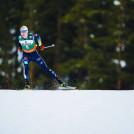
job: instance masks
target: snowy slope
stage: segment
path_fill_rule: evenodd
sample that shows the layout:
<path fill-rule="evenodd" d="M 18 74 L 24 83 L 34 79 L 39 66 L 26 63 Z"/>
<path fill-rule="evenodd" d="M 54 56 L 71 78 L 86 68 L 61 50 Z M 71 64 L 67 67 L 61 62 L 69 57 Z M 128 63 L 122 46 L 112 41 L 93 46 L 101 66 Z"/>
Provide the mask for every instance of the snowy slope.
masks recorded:
<path fill-rule="evenodd" d="M 31 91 L 26 91 L 22 90 L 20 91 L 4 90 L 0 90 L 0 134 L 133 134 L 134 132 L 134 91 L 101 91 L 97 90 L 91 91 L 84 90 L 78 91 L 77 90 L 73 91 L 45 91 L 41 90 Z"/>

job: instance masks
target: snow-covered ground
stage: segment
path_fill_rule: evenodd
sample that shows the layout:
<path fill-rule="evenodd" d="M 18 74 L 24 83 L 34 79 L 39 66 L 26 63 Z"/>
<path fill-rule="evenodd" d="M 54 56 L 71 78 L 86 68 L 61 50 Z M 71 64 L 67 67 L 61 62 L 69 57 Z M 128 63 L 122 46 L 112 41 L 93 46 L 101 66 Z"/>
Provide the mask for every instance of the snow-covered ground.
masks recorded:
<path fill-rule="evenodd" d="M 0 90 L 0 134 L 133 134 L 134 132 L 134 91 L 102 91 L 96 90 L 92 91 L 86 90 L 82 91 L 82 90 L 63 91 L 59 90 L 53 91 L 45 91 L 41 90 L 27 91 L 23 90 L 19 91 L 7 90 Z"/>

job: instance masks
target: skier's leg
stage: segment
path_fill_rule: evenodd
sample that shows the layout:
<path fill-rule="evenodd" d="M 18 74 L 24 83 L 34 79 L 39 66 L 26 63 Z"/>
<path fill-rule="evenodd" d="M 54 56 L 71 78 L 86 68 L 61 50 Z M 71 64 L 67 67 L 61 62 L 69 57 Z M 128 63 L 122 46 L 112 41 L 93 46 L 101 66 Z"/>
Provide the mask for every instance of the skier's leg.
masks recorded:
<path fill-rule="evenodd" d="M 29 77 L 28 70 L 28 66 L 30 62 L 31 61 L 27 58 L 29 57 L 23 57 L 23 61 L 22 59 L 23 65 L 23 71 L 25 82 L 25 89 L 30 88 Z"/>
<path fill-rule="evenodd" d="M 56 80 L 57 80 L 57 82 L 61 85 L 62 84 L 66 84 L 62 82 L 55 73 L 54 71 L 48 68 L 44 60 L 39 56 L 37 59 L 33 60 L 33 61 L 39 65 L 42 69 L 48 73 L 49 73 L 50 76 Z"/>

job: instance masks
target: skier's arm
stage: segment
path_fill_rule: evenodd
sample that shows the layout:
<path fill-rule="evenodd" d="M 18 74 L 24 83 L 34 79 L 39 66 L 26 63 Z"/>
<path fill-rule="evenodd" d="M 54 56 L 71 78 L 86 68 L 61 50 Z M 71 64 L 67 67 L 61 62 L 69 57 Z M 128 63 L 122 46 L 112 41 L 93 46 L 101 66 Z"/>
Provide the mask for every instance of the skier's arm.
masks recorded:
<path fill-rule="evenodd" d="M 17 40 L 18 50 L 21 51 L 22 51 L 22 49 L 21 44 L 20 44 L 18 39 L 19 37 L 19 35 L 17 35 Z"/>
<path fill-rule="evenodd" d="M 42 51 L 43 49 L 44 51 L 44 45 L 42 45 L 41 39 L 39 34 L 34 34 L 35 39 L 37 39 L 38 45 Z"/>

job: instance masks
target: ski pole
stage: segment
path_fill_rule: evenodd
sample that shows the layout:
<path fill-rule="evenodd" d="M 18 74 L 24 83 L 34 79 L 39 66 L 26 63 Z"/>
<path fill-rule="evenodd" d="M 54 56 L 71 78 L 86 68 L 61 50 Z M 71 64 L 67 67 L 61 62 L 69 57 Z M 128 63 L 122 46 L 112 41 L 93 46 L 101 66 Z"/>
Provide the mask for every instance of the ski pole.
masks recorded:
<path fill-rule="evenodd" d="M 55 46 L 55 44 L 52 44 L 52 45 L 44 47 L 46 50 L 46 48 L 50 48 Z"/>

